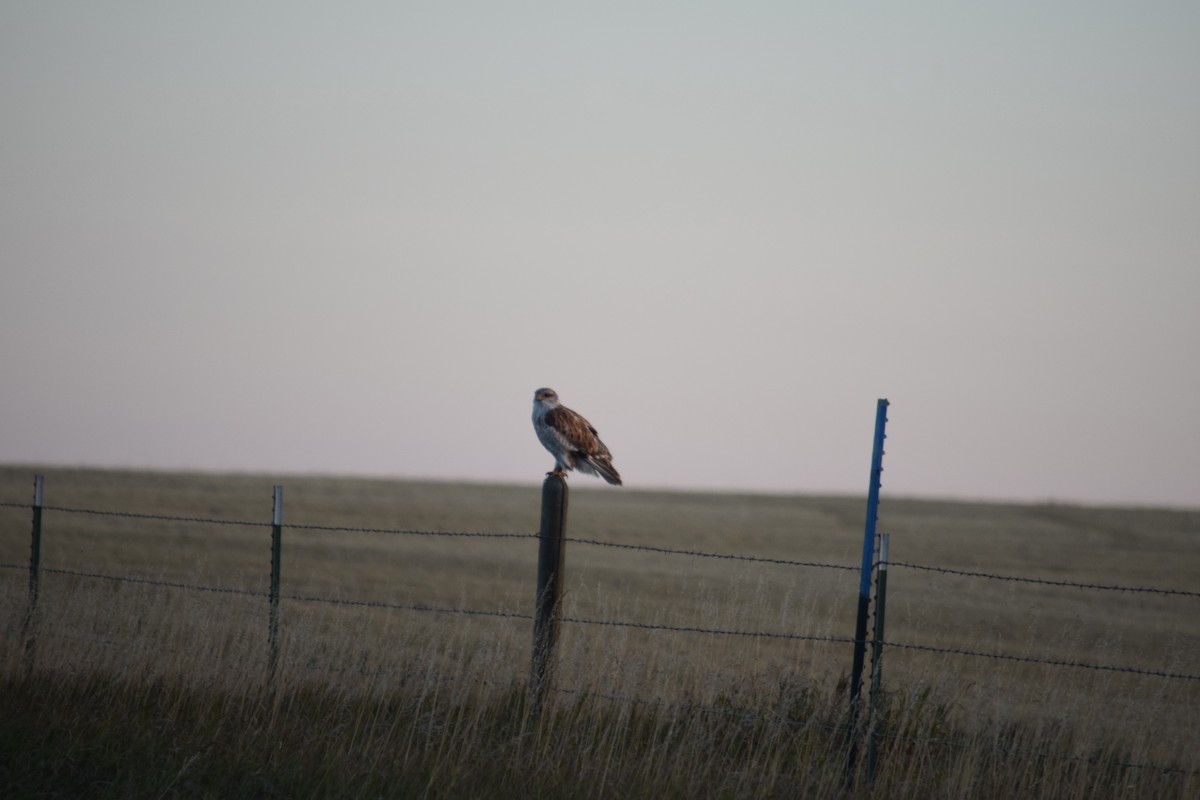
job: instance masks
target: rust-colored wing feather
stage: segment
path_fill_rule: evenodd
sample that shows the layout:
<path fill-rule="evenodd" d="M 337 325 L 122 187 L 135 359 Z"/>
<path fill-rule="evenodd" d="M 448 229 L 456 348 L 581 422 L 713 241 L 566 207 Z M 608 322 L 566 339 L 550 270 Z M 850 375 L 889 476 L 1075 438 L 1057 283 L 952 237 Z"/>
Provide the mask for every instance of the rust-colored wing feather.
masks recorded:
<path fill-rule="evenodd" d="M 595 428 L 581 415 L 564 406 L 558 406 L 546 412 L 546 422 L 559 436 L 564 450 L 574 462 L 574 466 L 583 472 L 599 476 L 612 485 L 621 485 L 621 478 L 612 463 L 612 456 L 605 444 L 601 441 Z"/>

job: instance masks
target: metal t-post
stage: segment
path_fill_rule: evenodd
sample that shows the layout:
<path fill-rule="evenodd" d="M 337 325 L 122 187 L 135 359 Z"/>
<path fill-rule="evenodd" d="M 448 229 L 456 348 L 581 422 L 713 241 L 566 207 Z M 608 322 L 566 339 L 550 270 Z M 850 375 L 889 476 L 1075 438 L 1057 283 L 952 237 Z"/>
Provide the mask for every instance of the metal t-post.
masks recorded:
<path fill-rule="evenodd" d="M 872 566 L 875 546 L 882 467 L 883 447 L 889 402 L 885 399 L 878 399 L 877 406 L 864 537 L 854 644 L 851 681 L 849 688 L 849 721 L 848 734 L 851 738 L 847 766 L 847 778 L 851 777 L 857 760 L 858 746 L 857 728 L 860 709 L 860 698 L 866 647 Z"/>

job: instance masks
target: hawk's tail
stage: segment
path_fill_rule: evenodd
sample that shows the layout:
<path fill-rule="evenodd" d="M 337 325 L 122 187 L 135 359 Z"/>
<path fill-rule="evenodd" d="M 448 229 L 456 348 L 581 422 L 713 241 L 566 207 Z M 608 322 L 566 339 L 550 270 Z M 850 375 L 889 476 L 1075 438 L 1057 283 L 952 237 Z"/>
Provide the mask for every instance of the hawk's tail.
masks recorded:
<path fill-rule="evenodd" d="M 602 478 L 611 485 L 622 485 L 621 477 L 612 463 L 610 455 L 589 455 L 577 459 L 576 467 L 583 471 L 592 473 Z"/>

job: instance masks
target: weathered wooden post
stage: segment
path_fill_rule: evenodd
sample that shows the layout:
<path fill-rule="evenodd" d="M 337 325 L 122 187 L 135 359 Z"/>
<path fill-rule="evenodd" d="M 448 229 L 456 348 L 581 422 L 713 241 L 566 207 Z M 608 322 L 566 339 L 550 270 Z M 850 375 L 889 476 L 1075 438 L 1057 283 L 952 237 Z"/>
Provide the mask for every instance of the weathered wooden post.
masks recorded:
<path fill-rule="evenodd" d="M 26 615 L 22 626 L 25 640 L 25 667 L 27 671 L 32 670 L 35 655 L 36 639 L 36 613 L 38 601 L 40 574 L 41 529 L 42 525 L 44 490 L 44 476 L 36 473 L 34 488 L 34 502 L 32 510 L 31 548 L 29 569 L 28 602 Z"/>
<path fill-rule="evenodd" d="M 565 478 L 560 474 L 550 474 L 543 483 L 536 594 L 529 693 L 534 713 L 540 710 L 543 700 L 553 680 L 555 650 L 561 613 L 561 600 L 565 560 L 565 528 L 568 494 Z"/>
<path fill-rule="evenodd" d="M 280 591 L 281 546 L 283 499 L 283 486 L 275 485 L 273 489 L 273 510 L 271 558 L 269 628 L 269 680 L 274 685 L 277 672 L 279 647 L 278 642 Z"/>

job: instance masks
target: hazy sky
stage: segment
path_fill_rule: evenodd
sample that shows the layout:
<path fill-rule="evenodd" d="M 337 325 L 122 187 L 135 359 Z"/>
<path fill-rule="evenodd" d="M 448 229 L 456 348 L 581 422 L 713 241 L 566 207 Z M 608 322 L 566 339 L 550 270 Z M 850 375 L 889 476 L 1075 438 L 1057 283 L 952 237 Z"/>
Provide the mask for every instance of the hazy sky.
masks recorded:
<path fill-rule="evenodd" d="M 0 9 L 0 462 L 366 474 L 536 482 L 551 465 L 528 421 L 534 388 L 550 386 L 599 428 L 629 486 L 865 493 L 876 398 L 891 399 L 884 494 L 1200 506 L 1200 3 L 573 3 L 5 2 Z"/>

